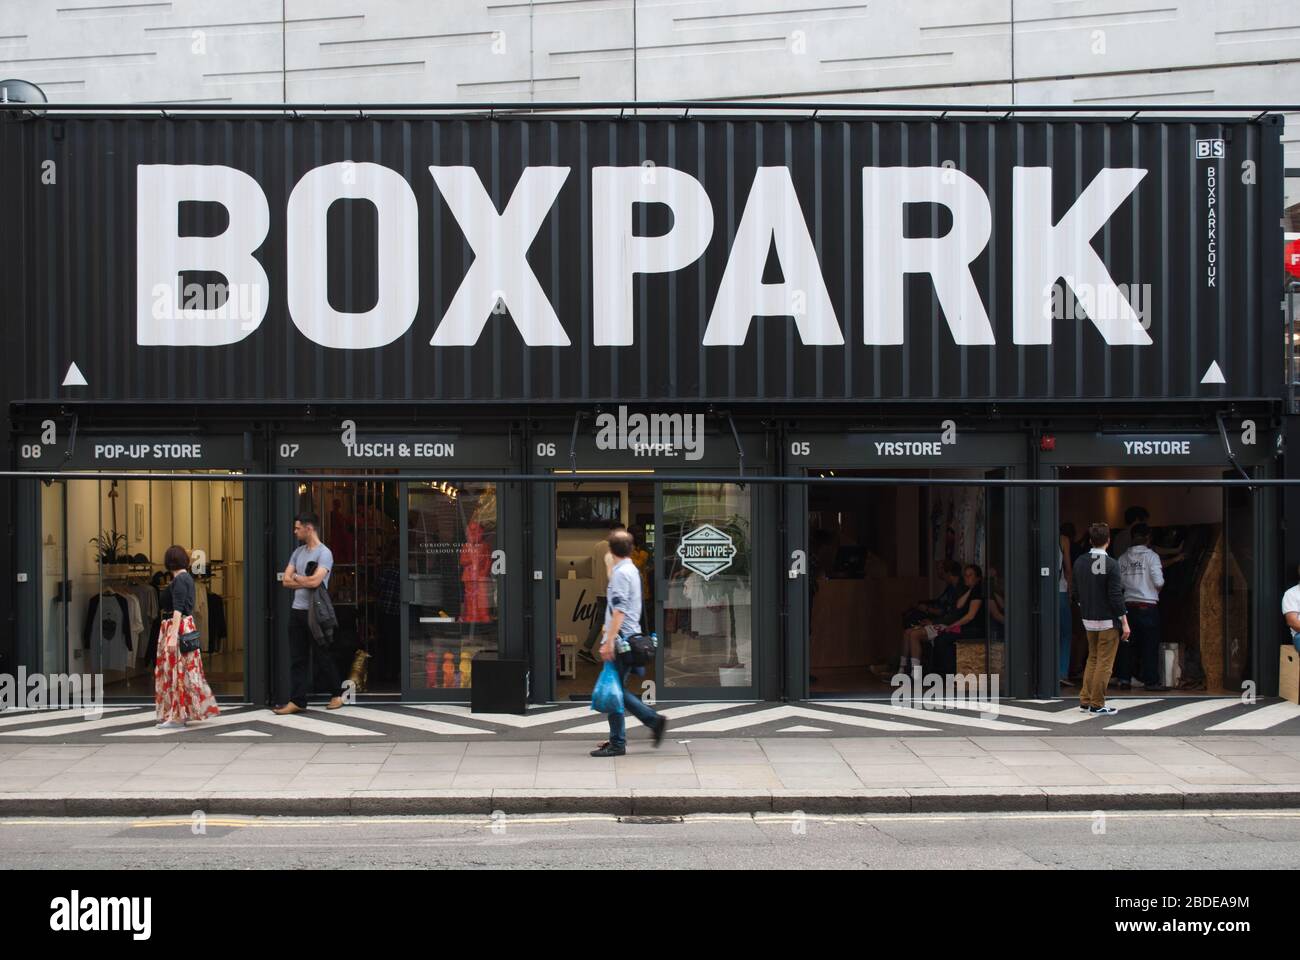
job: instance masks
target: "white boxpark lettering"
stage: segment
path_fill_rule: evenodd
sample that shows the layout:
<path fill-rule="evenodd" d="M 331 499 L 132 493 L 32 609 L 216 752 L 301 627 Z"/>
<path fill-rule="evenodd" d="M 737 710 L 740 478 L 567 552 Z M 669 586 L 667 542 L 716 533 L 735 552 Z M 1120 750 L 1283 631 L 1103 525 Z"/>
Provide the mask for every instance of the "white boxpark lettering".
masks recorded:
<path fill-rule="evenodd" d="M 142 345 L 219 346 L 240 342 L 260 326 L 270 299 L 269 280 L 254 254 L 267 238 L 270 219 L 266 194 L 251 176 L 232 167 L 155 164 L 137 169 L 137 342 Z M 329 348 L 362 350 L 389 345 L 412 327 L 420 304 L 417 194 L 400 174 L 376 163 L 325 164 L 306 173 L 290 193 L 286 211 L 286 299 L 291 320 L 309 340 Z M 902 344 L 906 332 L 904 281 L 906 274 L 929 274 L 955 344 L 992 345 L 996 339 L 970 268 L 992 239 L 993 219 L 988 197 L 976 181 L 952 167 L 863 168 L 863 344 Z M 1116 284 L 1090 242 L 1147 174 L 1143 168 L 1103 169 L 1055 224 L 1050 168 L 1014 168 L 1012 182 L 1012 331 L 1015 344 L 1050 344 L 1053 336 L 1050 303 L 1058 279 L 1096 291 L 1087 315 L 1108 345 L 1147 345 L 1152 342 L 1122 288 Z M 525 256 L 570 174 L 568 167 L 526 167 L 500 213 L 473 167 L 428 167 L 434 183 L 473 250 L 473 260 L 434 331 L 431 346 L 472 346 L 503 302 L 527 346 L 568 346 L 571 341 Z M 697 178 L 669 167 L 593 167 L 592 171 L 593 346 L 630 346 L 633 336 L 633 277 L 638 274 L 683 270 L 702 256 L 714 232 L 713 202 Z M 756 171 L 702 336 L 703 346 L 743 346 L 755 317 L 792 317 L 802 344 L 832 346 L 846 343 L 788 167 L 771 165 Z M 326 219 L 330 205 L 340 199 L 365 200 L 377 209 L 378 298 L 371 310 L 349 314 L 328 304 Z M 230 221 L 217 237 L 180 237 L 177 208 L 190 200 L 223 205 Z M 181 273 L 220 274 L 238 294 L 216 309 L 193 309 L 182 296 Z M 938 203 L 951 211 L 952 227 L 941 237 L 908 238 L 903 230 L 905 204 Z M 642 237 L 633 233 L 633 209 L 640 203 L 663 204 L 673 216 L 666 234 Z M 768 251 L 775 249 L 782 275 L 781 283 L 762 282 Z"/>

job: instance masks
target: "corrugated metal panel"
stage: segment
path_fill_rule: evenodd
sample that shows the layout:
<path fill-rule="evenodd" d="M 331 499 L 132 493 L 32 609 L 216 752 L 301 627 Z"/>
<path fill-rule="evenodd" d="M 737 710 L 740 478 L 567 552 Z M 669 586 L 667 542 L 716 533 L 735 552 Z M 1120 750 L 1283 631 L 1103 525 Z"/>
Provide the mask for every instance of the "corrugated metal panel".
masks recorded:
<path fill-rule="evenodd" d="M 8 390 L 13 400 L 420 401 L 974 399 L 1016 400 L 1265 397 L 1280 393 L 1271 281 L 1280 289 L 1278 212 L 1257 208 L 1268 191 L 1243 181 L 1243 164 L 1254 163 L 1258 178 L 1281 170 L 1279 127 L 1270 122 L 795 119 L 181 119 L 49 117 L 1 124 L 7 183 L 19 185 L 7 208 L 6 310 L 24 331 L 21 384 Z M 144 164 L 226 165 L 250 174 L 267 197 L 271 226 L 256 255 L 270 281 L 266 319 L 240 342 L 215 348 L 137 345 L 137 166 Z M 903 344 L 864 344 L 863 285 L 881 282 L 864 256 L 862 167 L 952 167 L 971 177 L 989 197 L 992 237 L 968 268 L 995 335 L 995 345 L 957 345 L 928 274 L 908 274 Z M 1053 221 L 1062 218 L 1103 168 L 1143 167 L 1147 174 L 1090 242 L 1117 284 L 1149 285 L 1150 346 L 1111 346 L 1088 320 L 1056 320 L 1050 346 L 1012 342 L 1014 167 L 1051 167 Z M 289 316 L 286 291 L 286 205 L 293 186 L 314 167 L 343 161 L 379 163 L 402 175 L 418 200 L 418 249 L 405 249 L 382 278 L 376 272 L 377 214 L 368 203 L 336 203 L 328 219 L 329 301 L 336 310 L 368 311 L 380 290 L 418 271 L 419 308 L 408 330 L 387 346 L 358 350 L 322 347 L 305 337 Z M 431 166 L 473 166 L 499 211 L 506 206 L 525 166 L 572 168 L 528 251 L 529 264 L 570 340 L 568 347 L 527 347 L 509 316 L 493 316 L 473 347 L 429 345 L 475 255 L 427 169 Z M 648 164 L 684 171 L 702 183 L 711 201 L 715 227 L 702 257 L 677 271 L 636 276 L 632 346 L 596 346 L 593 333 L 591 169 Z M 790 318 L 756 318 L 741 346 L 702 346 L 703 334 L 759 167 L 788 168 L 845 345 L 806 346 Z M 1196 157 L 1197 140 L 1225 140 L 1217 178 L 1217 286 L 1207 288 L 1207 161 Z M 245 211 L 181 205 L 181 231 L 216 236 Z M 907 236 L 941 236 L 954 227 L 952 211 L 932 202 L 907 208 Z M 638 236 L 662 234 L 673 226 L 663 205 L 640 204 L 633 213 Z M 88 386 L 61 386 L 72 362 L 84 373 Z M 1223 371 L 1224 385 L 1200 383 L 1212 362 Z M 769 261 L 763 280 L 780 280 L 781 267 Z"/>

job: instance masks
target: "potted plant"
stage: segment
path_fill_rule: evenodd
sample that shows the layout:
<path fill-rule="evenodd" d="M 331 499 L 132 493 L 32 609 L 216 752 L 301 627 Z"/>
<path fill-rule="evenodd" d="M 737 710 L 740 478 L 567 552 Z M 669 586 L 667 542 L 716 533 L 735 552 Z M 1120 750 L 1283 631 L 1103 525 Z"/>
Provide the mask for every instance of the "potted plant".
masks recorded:
<path fill-rule="evenodd" d="M 129 562 L 129 555 L 127 551 L 127 538 L 125 534 L 120 534 L 115 530 L 111 531 L 105 530 L 99 536 L 90 539 L 89 543 L 95 545 L 99 564 L 103 575 L 116 575 L 117 571 L 108 569 L 112 566 Z"/>

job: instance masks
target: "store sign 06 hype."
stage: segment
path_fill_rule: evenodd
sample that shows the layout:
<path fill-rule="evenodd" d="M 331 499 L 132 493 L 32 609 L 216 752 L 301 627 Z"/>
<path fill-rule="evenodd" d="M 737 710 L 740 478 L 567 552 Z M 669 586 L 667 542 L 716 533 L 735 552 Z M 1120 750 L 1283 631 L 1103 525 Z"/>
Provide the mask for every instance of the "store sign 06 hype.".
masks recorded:
<path fill-rule="evenodd" d="M 240 342 L 261 326 L 271 297 L 267 273 L 254 255 L 268 237 L 270 214 L 266 193 L 250 174 L 225 165 L 142 164 L 137 167 L 137 342 L 141 345 L 213 347 Z M 286 215 L 286 300 L 291 321 L 308 339 L 325 347 L 356 350 L 380 348 L 402 337 L 415 321 L 421 295 L 417 193 L 401 174 L 380 164 L 344 162 L 318 166 L 301 177 L 288 196 Z M 868 167 L 861 170 L 862 185 L 864 345 L 903 344 L 905 276 L 929 275 L 955 344 L 994 345 L 993 329 L 970 268 L 992 240 L 993 218 L 988 195 L 972 177 L 952 167 Z M 1147 345 L 1152 342 L 1135 309 L 1090 242 L 1148 173 L 1142 168 L 1102 168 L 1058 221 L 1053 222 L 1051 169 L 1015 166 L 1012 179 L 1012 331 L 1015 344 L 1051 344 L 1053 295 L 1060 277 L 1076 292 L 1089 291 L 1089 318 L 1108 345 Z M 473 260 L 429 341 L 433 347 L 474 345 L 501 301 L 528 346 L 568 346 L 569 337 L 525 256 L 572 171 L 570 167 L 526 167 L 500 212 L 472 166 L 431 166 L 428 173 L 473 251 Z M 633 277 L 682 270 L 701 257 L 714 233 L 714 204 L 699 179 L 674 168 L 595 167 L 591 168 L 592 342 L 596 347 L 633 344 Z M 803 345 L 843 346 L 846 326 L 833 307 L 805 216 L 787 167 L 759 167 L 748 194 L 702 336 L 703 346 L 743 346 L 753 317 L 792 316 Z M 326 226 L 330 205 L 339 199 L 368 200 L 377 210 L 377 302 L 366 312 L 340 312 L 329 303 L 326 283 L 331 269 Z M 226 230 L 215 236 L 180 236 L 178 206 L 193 201 L 221 204 L 229 215 Z M 942 237 L 908 237 L 904 228 L 907 204 L 945 205 L 952 213 L 952 228 Z M 216 307 L 188 296 L 179 279 L 184 272 L 219 274 L 229 295 Z M 663 235 L 637 236 L 633 209 L 645 202 L 668 206 L 673 226 Z M 775 245 L 783 281 L 763 283 L 764 266 Z"/>

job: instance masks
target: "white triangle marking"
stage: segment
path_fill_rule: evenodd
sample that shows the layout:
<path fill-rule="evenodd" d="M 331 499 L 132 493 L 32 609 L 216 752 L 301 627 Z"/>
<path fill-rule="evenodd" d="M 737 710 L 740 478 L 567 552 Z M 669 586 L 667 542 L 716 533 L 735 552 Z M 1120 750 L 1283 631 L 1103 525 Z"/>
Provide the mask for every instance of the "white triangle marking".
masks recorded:
<path fill-rule="evenodd" d="M 68 369 L 62 384 L 64 386 L 88 386 L 86 379 L 75 362 L 73 362 Z"/>
<path fill-rule="evenodd" d="M 230 731 L 223 733 L 217 734 L 217 736 L 224 737 L 268 737 L 272 734 L 263 731 L 251 730 L 246 731 Z"/>
<path fill-rule="evenodd" d="M 1217 361 L 1212 361 L 1204 376 L 1201 380 L 1201 384 L 1217 384 L 1222 385 L 1227 383 Z"/>
<path fill-rule="evenodd" d="M 827 733 L 832 732 L 827 728 L 803 725 L 796 725 L 777 731 L 780 733 Z"/>

